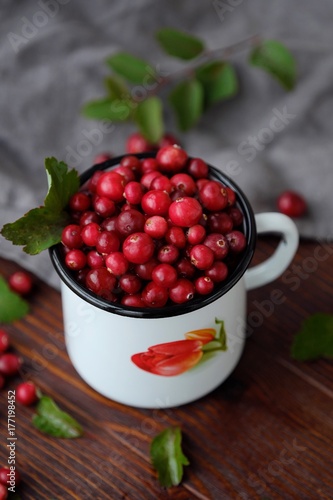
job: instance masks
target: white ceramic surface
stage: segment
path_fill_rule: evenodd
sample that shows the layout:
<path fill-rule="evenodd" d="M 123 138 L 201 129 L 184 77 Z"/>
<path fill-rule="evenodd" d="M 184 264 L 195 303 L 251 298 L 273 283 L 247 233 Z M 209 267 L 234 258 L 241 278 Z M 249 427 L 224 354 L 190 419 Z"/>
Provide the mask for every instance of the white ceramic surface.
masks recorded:
<path fill-rule="evenodd" d="M 248 270 L 229 291 L 211 303 L 191 312 L 163 318 L 135 318 L 108 312 L 87 302 L 62 282 L 62 297 L 66 344 L 69 356 L 74 366 L 82 378 L 97 391 L 110 399 L 132 406 L 148 408 L 166 408 L 188 403 L 201 397 L 213 390 L 227 378 L 236 366 L 243 350 L 245 341 L 246 307 L 246 289 L 251 289 L 269 283 L 283 273 L 293 258 L 298 247 L 298 234 L 295 224 L 286 216 L 274 212 L 256 215 L 257 233 L 274 232 L 281 234 L 281 242 L 274 255 L 263 263 Z M 218 337 L 220 324 L 216 323 L 216 318 L 224 322 L 226 337 L 226 350 L 218 349 L 202 356 L 195 366 L 179 374 L 168 376 L 149 372 L 135 364 L 131 358 L 134 354 L 150 352 L 152 346 L 186 340 L 186 332 L 211 329 Z M 185 366 L 169 353 L 166 357 L 166 364 Z M 185 353 L 181 360 L 186 364 L 191 355 Z M 188 345 L 183 342 L 175 346 Z M 176 347 L 172 344 L 171 351 Z"/>

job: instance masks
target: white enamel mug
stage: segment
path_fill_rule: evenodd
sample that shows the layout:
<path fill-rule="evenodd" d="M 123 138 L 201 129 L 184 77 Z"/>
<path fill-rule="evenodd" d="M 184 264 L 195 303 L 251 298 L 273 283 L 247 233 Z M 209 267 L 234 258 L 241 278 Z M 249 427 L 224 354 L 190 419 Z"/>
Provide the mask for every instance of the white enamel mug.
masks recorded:
<path fill-rule="evenodd" d="M 275 213 L 262 213 L 254 216 L 252 209 L 245 195 L 234 182 L 214 167 L 210 167 L 210 177 L 221 181 L 236 192 L 238 205 L 244 216 L 243 229 L 247 239 L 247 247 L 236 266 L 225 281 L 209 295 L 194 299 L 184 305 L 173 305 L 155 309 L 137 309 L 110 303 L 94 294 L 75 281 L 70 271 L 65 267 L 60 244 L 50 250 L 51 260 L 61 279 L 61 289 L 66 347 L 72 363 L 83 380 L 101 394 L 113 400 L 130 406 L 146 408 L 167 408 L 185 404 L 198 399 L 212 391 L 228 377 L 238 363 L 244 347 L 246 323 L 246 291 L 266 284 L 281 276 L 292 260 L 298 248 L 298 231 L 292 220 L 283 214 Z M 255 249 L 256 235 L 263 233 L 276 233 L 281 235 L 281 241 L 274 254 L 261 264 L 248 269 Z M 108 169 L 118 164 L 121 158 L 117 158 L 93 167 L 83 174 L 82 183 L 89 179 L 95 170 Z"/>

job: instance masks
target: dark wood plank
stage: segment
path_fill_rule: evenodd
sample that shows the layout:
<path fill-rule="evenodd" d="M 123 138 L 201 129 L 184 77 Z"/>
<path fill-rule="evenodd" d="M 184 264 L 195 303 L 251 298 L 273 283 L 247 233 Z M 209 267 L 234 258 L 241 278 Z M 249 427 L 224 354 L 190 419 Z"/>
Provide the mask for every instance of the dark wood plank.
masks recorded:
<path fill-rule="evenodd" d="M 146 410 L 128 407 L 106 399 L 87 386 L 79 377 L 70 363 L 65 349 L 62 328 L 61 303 L 59 293 L 37 279 L 35 289 L 30 299 L 31 311 L 25 318 L 7 327 L 14 347 L 24 358 L 23 377 L 34 380 L 45 394 L 52 396 L 62 407 L 81 422 L 85 430 L 84 437 L 76 440 L 57 440 L 40 434 L 31 424 L 32 409 L 17 406 L 17 464 L 24 477 L 20 490 L 22 498 L 27 500 L 60 499 L 179 499 L 327 499 L 332 498 L 333 484 L 330 463 L 333 451 L 332 438 L 333 367 L 331 361 L 321 360 L 310 363 L 297 363 L 290 358 L 290 346 L 294 335 L 307 315 L 314 312 L 332 312 L 333 278 L 332 274 L 333 244 L 326 248 L 327 258 L 320 261 L 314 255 L 326 255 L 323 250 L 318 253 L 316 242 L 303 242 L 293 265 L 309 271 L 311 262 L 314 270 L 301 279 L 296 291 L 295 269 L 290 268 L 276 283 L 250 292 L 248 299 L 248 317 L 251 330 L 242 359 L 231 377 L 211 394 L 192 404 L 165 410 Z M 168 425 L 181 425 L 184 435 L 184 451 L 192 463 L 186 470 L 182 485 L 168 490 L 160 488 L 149 460 L 149 448 L 152 437 Z M 276 239 L 264 238 L 256 251 L 255 262 L 267 257 L 275 247 Z M 0 457 L 3 464 L 7 459 L 6 440 L 7 424 L 4 417 L 1 422 L 1 438 Z M 6 277 L 19 267 L 15 264 L 0 258 L 0 273 Z M 6 416 L 6 389 L 14 388 L 19 380 L 16 376 L 1 393 L 1 413 Z M 269 302 L 273 288 L 279 291 L 284 300 L 274 306 Z M 253 327 L 255 317 L 258 324 Z"/>

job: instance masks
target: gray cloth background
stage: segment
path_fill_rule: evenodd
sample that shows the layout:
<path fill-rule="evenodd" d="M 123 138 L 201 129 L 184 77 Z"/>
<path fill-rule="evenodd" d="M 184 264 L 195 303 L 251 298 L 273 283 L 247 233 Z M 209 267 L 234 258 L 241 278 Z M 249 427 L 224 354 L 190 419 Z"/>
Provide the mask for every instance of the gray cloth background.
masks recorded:
<path fill-rule="evenodd" d="M 165 55 L 154 40 L 154 31 L 163 26 L 177 27 L 203 38 L 211 49 L 226 46 L 257 33 L 263 37 L 281 40 L 293 51 L 298 63 L 298 82 L 295 90 L 288 94 L 275 81 L 258 69 L 252 68 L 245 62 L 247 52 L 237 54 L 231 59 L 236 63 L 242 86 L 241 92 L 236 98 L 209 111 L 195 129 L 184 135 L 177 133 L 172 117 L 168 117 L 168 129 L 178 135 L 190 155 L 202 157 L 231 175 L 247 194 L 256 212 L 275 210 L 275 199 L 282 190 L 293 189 L 303 194 L 309 203 L 309 214 L 297 222 L 301 236 L 328 240 L 333 238 L 332 214 L 333 103 L 332 96 L 333 68 L 333 0 L 263 0 L 239 1 L 143 0 L 131 1 L 83 0 L 51 0 L 21 1 L 0 0 L 1 31 L 0 62 L 1 87 L 0 102 L 0 167 L 1 205 L 0 226 L 17 219 L 30 209 L 42 203 L 47 189 L 43 158 L 54 155 L 82 172 L 90 166 L 95 155 L 103 151 L 123 154 L 126 137 L 135 129 L 130 125 L 116 125 L 112 132 L 98 134 L 99 124 L 80 117 L 80 108 L 87 100 L 104 96 L 103 79 L 109 72 L 103 60 L 109 55 L 120 50 L 125 50 L 147 59 L 166 73 L 171 73 L 179 67 L 179 62 Z M 14 259 L 52 284 L 59 283 L 46 252 L 38 256 L 29 256 L 0 237 L 0 256 Z M 247 150 L 250 136 L 260 139 L 260 150 Z M 223 14 L 222 5 L 228 6 Z"/>

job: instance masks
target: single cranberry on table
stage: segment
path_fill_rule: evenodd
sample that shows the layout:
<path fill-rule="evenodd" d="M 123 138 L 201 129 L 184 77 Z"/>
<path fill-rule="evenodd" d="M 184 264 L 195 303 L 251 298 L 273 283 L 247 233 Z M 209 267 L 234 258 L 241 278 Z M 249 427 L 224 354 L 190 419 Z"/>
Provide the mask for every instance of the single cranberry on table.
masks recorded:
<path fill-rule="evenodd" d="M 37 391 L 36 387 L 34 383 L 30 381 L 26 382 L 23 382 L 16 387 L 16 401 L 25 406 L 29 406 L 35 403 L 38 399 Z"/>
<path fill-rule="evenodd" d="M 21 295 L 26 295 L 30 293 L 33 285 L 33 281 L 31 275 L 28 273 L 24 271 L 17 271 L 12 274 L 8 279 L 8 283 L 11 289 L 15 292 Z"/>
<path fill-rule="evenodd" d="M 22 364 L 22 360 L 21 359 L 17 354 L 9 352 L 6 352 L 0 355 L 0 373 L 6 377 L 7 376 L 13 376 L 17 374 Z"/>
<path fill-rule="evenodd" d="M 14 470 L 12 470 L 8 467 L 3 467 L 1 468 L 0 469 L 0 485 L 3 485 L 8 487 L 8 484 L 12 477 L 13 479 L 14 477 L 15 485 L 15 486 L 19 485 L 21 481 L 21 476 L 16 466 Z"/>
<path fill-rule="evenodd" d="M 292 191 L 287 191 L 278 196 L 277 202 L 278 210 L 282 213 L 290 217 L 296 218 L 301 217 L 306 213 L 307 209 L 307 205 L 305 200 L 302 195 L 296 192 Z"/>

